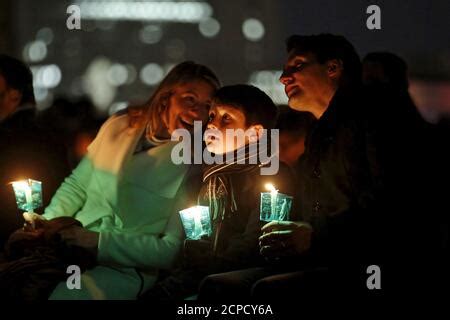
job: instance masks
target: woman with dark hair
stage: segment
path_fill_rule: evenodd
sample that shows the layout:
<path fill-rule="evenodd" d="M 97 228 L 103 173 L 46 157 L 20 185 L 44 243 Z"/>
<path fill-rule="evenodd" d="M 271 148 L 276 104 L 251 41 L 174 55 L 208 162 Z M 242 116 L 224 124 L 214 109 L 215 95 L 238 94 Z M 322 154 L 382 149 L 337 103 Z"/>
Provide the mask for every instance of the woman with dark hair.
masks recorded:
<path fill-rule="evenodd" d="M 89 146 L 87 155 L 61 186 L 46 209 L 43 218 L 35 216 L 37 224 L 50 222 L 41 219 L 48 220 L 59 217 L 74 217 L 83 225 L 68 228 L 59 233 L 66 244 L 82 248 L 93 255 L 97 265 L 81 274 L 81 290 L 69 290 L 65 281 L 59 283 L 49 299 L 135 299 L 140 292 L 152 286 L 157 279 L 159 270 L 170 268 L 178 253 L 184 236 L 177 212 L 186 207 L 190 192 L 195 192 L 195 185 L 192 181 L 196 176 L 194 166 L 174 164 L 171 160 L 171 151 L 177 142 L 170 141 L 173 130 L 181 128 L 192 131 L 194 121 L 201 121 L 206 125 L 211 97 L 219 86 L 219 81 L 213 72 L 205 66 L 190 62 L 184 62 L 174 67 L 160 84 L 146 105 L 146 111 L 127 113 L 113 116 L 103 125 L 93 143 Z"/>

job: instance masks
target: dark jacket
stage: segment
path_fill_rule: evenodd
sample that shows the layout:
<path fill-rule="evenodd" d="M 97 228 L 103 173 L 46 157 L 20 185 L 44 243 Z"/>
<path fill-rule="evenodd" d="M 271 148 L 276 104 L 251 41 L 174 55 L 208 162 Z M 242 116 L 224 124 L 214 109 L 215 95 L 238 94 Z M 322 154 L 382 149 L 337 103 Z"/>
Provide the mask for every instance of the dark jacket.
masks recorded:
<path fill-rule="evenodd" d="M 433 191 L 432 166 L 428 160 L 430 152 L 427 126 L 419 117 L 411 115 L 413 104 L 402 95 L 373 88 L 351 93 L 338 90 L 326 111 L 308 137 L 306 143 L 306 150 L 297 167 L 299 178 L 298 201 L 301 205 L 299 220 L 309 221 L 314 229 L 312 247 L 309 257 L 314 264 L 331 268 L 354 279 L 357 286 L 364 289 L 367 277 L 366 268 L 372 264 L 379 265 L 384 274 L 390 274 L 390 279 L 384 278 L 386 286 L 395 287 L 403 291 L 412 284 L 410 278 L 418 279 L 419 274 L 411 274 L 406 266 L 415 266 L 412 270 L 420 270 L 424 274 L 433 274 L 437 266 L 433 252 L 438 245 L 435 240 L 439 223 L 433 209 L 436 198 Z M 425 275 L 421 281 L 428 282 Z"/>
<path fill-rule="evenodd" d="M 383 171 L 380 164 L 375 133 L 366 115 L 364 102 L 356 95 L 337 90 L 328 108 L 307 137 L 304 156 L 302 156 L 296 169 L 299 177 L 298 198 L 297 202 L 301 204 L 300 215 L 297 219 L 309 222 L 314 229 L 312 246 L 309 256 L 313 264 L 329 266 L 335 264 L 348 266 L 356 261 L 365 261 L 367 250 L 372 258 L 375 253 L 369 247 L 380 235 L 373 235 L 383 197 Z"/>

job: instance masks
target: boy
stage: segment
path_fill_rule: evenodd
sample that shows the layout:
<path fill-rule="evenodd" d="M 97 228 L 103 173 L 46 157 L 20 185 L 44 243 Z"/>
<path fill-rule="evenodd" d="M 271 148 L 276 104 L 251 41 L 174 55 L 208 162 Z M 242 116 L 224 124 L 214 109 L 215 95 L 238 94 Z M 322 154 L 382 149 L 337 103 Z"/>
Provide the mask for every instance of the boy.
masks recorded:
<path fill-rule="evenodd" d="M 186 240 L 183 252 L 183 260 L 180 267 L 169 276 L 158 283 L 142 297 L 146 299 L 159 300 L 177 300 L 186 298 L 195 294 L 202 279 L 209 274 L 239 269 L 259 265 L 263 262 L 259 252 L 258 241 L 263 223 L 260 219 L 260 193 L 264 191 L 264 183 L 273 183 L 280 192 L 293 195 L 293 188 L 289 186 L 289 175 L 287 167 L 281 165 L 276 175 L 260 175 L 260 169 L 268 163 L 261 164 L 256 148 L 251 148 L 252 144 L 258 142 L 263 134 L 263 129 L 272 129 L 276 122 L 277 108 L 269 97 L 262 91 L 255 87 L 247 85 L 235 85 L 221 88 L 216 93 L 209 114 L 208 128 L 204 136 L 207 149 L 218 158 L 222 157 L 223 163 L 206 165 L 203 171 L 203 184 L 198 197 L 198 204 L 209 206 L 213 231 L 211 236 L 200 240 Z M 227 129 L 244 131 L 248 133 L 242 140 L 227 134 Z"/>

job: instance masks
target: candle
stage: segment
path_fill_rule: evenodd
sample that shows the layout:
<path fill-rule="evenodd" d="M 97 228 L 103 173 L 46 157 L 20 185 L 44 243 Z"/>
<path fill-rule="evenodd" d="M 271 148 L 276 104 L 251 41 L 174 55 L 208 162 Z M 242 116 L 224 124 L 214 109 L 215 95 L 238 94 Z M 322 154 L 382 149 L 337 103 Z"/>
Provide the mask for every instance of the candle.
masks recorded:
<path fill-rule="evenodd" d="M 31 179 L 27 179 L 25 180 L 15 181 L 11 183 L 14 191 L 18 208 L 25 211 L 23 214 L 24 219 L 29 222 L 31 222 L 33 229 L 34 227 L 34 221 L 33 216 L 36 215 L 33 210 L 42 206 L 42 182 Z"/>
<path fill-rule="evenodd" d="M 209 236 L 212 232 L 211 223 L 209 215 L 209 207 L 205 206 L 195 206 L 182 210 L 179 212 L 185 232 L 187 238 L 196 240 L 199 239 L 204 235 L 208 235 Z"/>
<path fill-rule="evenodd" d="M 34 210 L 42 205 L 42 192 L 41 182 L 31 179 L 25 179 L 27 180 L 14 181 L 12 184 L 14 191 L 18 208 L 24 210 L 23 216 L 26 221 L 31 224 L 32 229 L 36 228 L 34 224 L 35 223 Z"/>
<path fill-rule="evenodd" d="M 195 210 L 193 211 L 194 229 L 194 233 L 197 234 L 197 235 L 202 233 L 201 215 L 201 211 L 199 210 Z"/>
<path fill-rule="evenodd" d="M 260 220 L 268 222 L 269 221 L 284 221 L 289 220 L 289 215 L 292 205 L 293 197 L 282 193 L 278 191 L 272 183 L 266 183 L 265 188 L 270 192 L 261 192 L 260 211 Z"/>
<path fill-rule="evenodd" d="M 21 208 L 24 209 L 28 212 L 33 212 L 33 205 L 32 196 L 31 181 L 27 180 L 17 181 L 12 182 L 13 187 L 16 195 L 16 198 L 19 198 L 21 193 L 25 195 L 25 203 L 26 203 L 25 207 Z M 18 199 L 18 204 L 21 200 Z"/>
<path fill-rule="evenodd" d="M 271 195 L 271 217 L 274 217 L 276 214 L 276 207 L 277 201 L 278 191 L 274 186 L 273 184 L 269 183 L 268 182 L 265 186 L 268 191 L 270 191 Z"/>

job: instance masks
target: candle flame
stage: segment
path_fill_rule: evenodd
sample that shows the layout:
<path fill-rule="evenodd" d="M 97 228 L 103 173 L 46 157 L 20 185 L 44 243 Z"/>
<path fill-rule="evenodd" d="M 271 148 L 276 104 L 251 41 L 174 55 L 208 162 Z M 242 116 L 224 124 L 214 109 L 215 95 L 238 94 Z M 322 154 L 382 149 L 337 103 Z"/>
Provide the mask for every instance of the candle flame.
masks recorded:
<path fill-rule="evenodd" d="M 266 183 L 265 186 L 265 187 L 268 191 L 275 192 L 277 191 L 274 185 L 270 183 Z"/>
<path fill-rule="evenodd" d="M 15 189 L 16 188 L 25 189 L 29 187 L 29 181 L 27 180 L 21 180 L 19 181 L 12 181 L 11 183 Z"/>

